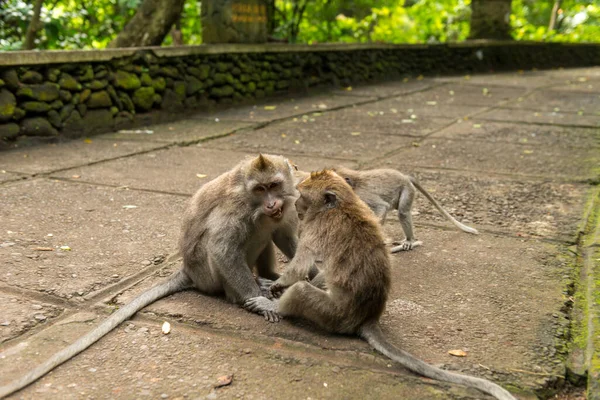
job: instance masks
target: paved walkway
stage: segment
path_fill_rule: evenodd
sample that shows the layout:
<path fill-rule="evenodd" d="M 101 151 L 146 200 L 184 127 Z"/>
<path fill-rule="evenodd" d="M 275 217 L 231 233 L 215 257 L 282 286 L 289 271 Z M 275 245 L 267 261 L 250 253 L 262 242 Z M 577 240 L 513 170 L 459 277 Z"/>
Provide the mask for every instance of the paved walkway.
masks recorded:
<path fill-rule="evenodd" d="M 227 170 L 245 155 L 260 152 L 285 154 L 307 171 L 337 164 L 358 168 L 392 167 L 417 176 L 452 215 L 482 232 L 476 237 L 456 230 L 420 195 L 413 210 L 417 236 L 425 244 L 414 251 L 393 255 L 393 291 L 381 323 L 391 341 L 433 364 L 498 381 L 526 400 L 545 393 L 565 376 L 565 349 L 570 335 L 568 319 L 579 260 L 574 255 L 598 190 L 600 147 L 600 68 L 411 80 L 336 90 L 310 96 L 198 115 L 179 122 L 148 127 L 149 133 L 115 133 L 53 145 L 44 145 L 0 152 L 0 383 L 6 383 L 98 324 L 108 313 L 180 266 L 173 258 L 185 201 L 204 183 Z M 394 365 L 357 339 L 331 335 L 287 321 L 274 325 L 221 300 L 190 291 L 156 302 L 91 348 L 21 392 L 14 398 L 57 399 L 105 398 L 384 399 L 482 398 L 479 392 L 418 377 Z M 390 214 L 384 232 L 393 239 L 403 238 L 397 218 Z M 219 376 L 234 374 L 230 386 L 213 389 Z M 159 331 L 165 319 L 173 325 L 168 337 Z M 452 357 L 448 350 L 465 350 L 467 357 Z"/>

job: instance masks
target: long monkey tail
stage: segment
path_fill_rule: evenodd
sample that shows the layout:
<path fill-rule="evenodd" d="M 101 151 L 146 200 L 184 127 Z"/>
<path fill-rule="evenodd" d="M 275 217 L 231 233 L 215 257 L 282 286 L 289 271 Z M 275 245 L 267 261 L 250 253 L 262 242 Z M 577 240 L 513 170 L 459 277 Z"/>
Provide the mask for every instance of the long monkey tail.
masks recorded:
<path fill-rule="evenodd" d="M 475 388 L 491 395 L 500 400 L 516 400 L 509 392 L 493 382 L 483 379 L 449 372 L 430 365 L 422 361 L 410 354 L 404 351 L 399 349 L 388 342 L 380 328 L 379 323 L 369 323 L 362 326 L 359 333 L 360 337 L 365 340 L 375 349 L 392 360 L 399 363 L 408 369 L 423 376 L 437 380 L 453 383 Z"/>
<path fill-rule="evenodd" d="M 422 187 L 416 178 L 409 176 L 410 181 L 435 207 L 442 214 L 451 222 L 457 227 L 463 231 L 468 233 L 475 234 L 479 233 L 476 229 L 463 224 L 450 215 L 426 190 Z"/>
<path fill-rule="evenodd" d="M 93 330 L 82 337 L 72 344 L 56 353 L 52 357 L 23 376 L 5 386 L 0 387 L 0 398 L 3 398 L 27 386 L 46 374 L 56 367 L 78 354 L 90 346 L 112 330 L 122 322 L 133 316 L 138 311 L 150 304 L 164 297 L 182 290 L 191 287 L 192 283 L 188 276 L 181 270 L 174 274 L 165 282 L 161 283 L 138 296 L 128 304 L 118 310 Z"/>

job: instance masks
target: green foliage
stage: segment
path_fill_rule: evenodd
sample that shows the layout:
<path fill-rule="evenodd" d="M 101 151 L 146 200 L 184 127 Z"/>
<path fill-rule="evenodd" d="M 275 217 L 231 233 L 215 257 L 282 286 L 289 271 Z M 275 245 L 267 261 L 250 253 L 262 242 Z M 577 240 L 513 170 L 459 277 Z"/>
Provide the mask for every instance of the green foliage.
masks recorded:
<path fill-rule="evenodd" d="M 338 42 L 434 43 L 465 40 L 469 34 L 470 0 L 269 0 L 275 7 L 274 37 L 292 42 L 311 43 Z M 135 13 L 142 0 L 45 0 L 41 14 L 41 26 L 36 39 L 36 49 L 77 49 L 104 48 L 122 29 Z M 600 0 L 562 0 L 554 30 L 548 30 L 554 0 L 512 0 L 511 24 L 513 29 L 513 37 L 518 40 L 585 42 L 600 42 Z M 20 50 L 32 14 L 33 0 L 0 0 L 0 50 Z M 199 0 L 186 0 L 179 27 L 185 44 L 198 44 L 202 42 Z M 171 45 L 174 41 L 168 34 L 163 45 Z"/>

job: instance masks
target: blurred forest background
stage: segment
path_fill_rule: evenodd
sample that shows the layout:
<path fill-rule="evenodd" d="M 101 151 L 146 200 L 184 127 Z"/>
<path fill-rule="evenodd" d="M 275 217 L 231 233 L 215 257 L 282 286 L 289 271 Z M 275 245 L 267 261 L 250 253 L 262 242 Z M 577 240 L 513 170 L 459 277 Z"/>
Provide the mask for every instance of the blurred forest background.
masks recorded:
<path fill-rule="evenodd" d="M 190 45 L 202 43 L 201 22 L 201 2 L 196 0 L 0 0 L 0 50 L 41 49 L 95 49 L 109 47 L 124 47 L 132 45 Z M 269 34 L 273 41 L 311 44 L 329 42 L 439 43 L 477 38 L 472 31 L 471 19 L 476 1 L 483 4 L 484 0 L 268 0 Z M 501 0 L 507 5 L 511 15 L 506 14 L 507 38 L 519 40 L 580 42 L 600 42 L 600 0 Z M 169 27 L 152 42 L 132 43 L 120 42 L 116 39 L 125 31 L 128 24 L 138 31 L 144 26 L 152 26 L 143 19 L 169 11 Z M 132 22 L 136 18 L 142 22 L 136 25 Z"/>

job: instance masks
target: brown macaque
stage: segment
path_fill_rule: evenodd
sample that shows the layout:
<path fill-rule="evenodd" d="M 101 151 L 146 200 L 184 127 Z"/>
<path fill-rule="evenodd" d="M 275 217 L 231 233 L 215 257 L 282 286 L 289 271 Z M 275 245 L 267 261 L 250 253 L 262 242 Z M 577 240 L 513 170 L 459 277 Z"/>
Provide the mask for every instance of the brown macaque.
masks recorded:
<path fill-rule="evenodd" d="M 390 290 L 391 273 L 389 253 L 386 249 L 380 224 L 372 211 L 357 195 L 342 177 L 331 171 L 326 170 L 312 174 L 297 186 L 300 196 L 296 202 L 296 207 L 301 224 L 301 233 L 296 254 L 281 277 L 272 285 L 271 290 L 275 297 L 281 295 L 279 301 L 266 304 L 262 298 L 249 299 L 245 307 L 261 309 L 270 307 L 285 317 L 296 317 L 309 320 L 323 329 L 334 333 L 358 335 L 365 340 L 376 350 L 415 373 L 434 379 L 472 387 L 504 400 L 516 400 L 509 392 L 488 380 L 449 372 L 429 365 L 408 353 L 390 344 L 380 329 L 379 320 L 384 311 Z M 318 256 L 324 260 L 317 276 L 311 279 L 311 271 Z"/>
<path fill-rule="evenodd" d="M 393 169 L 378 169 L 358 171 L 339 166 L 333 169 L 339 175 L 345 179 L 355 192 L 374 212 L 383 225 L 389 209 L 397 209 L 399 220 L 406 238 L 400 245 L 393 247 L 391 253 L 410 250 L 423 244 L 415 239 L 411 211 L 415 195 L 417 189 L 423 194 L 440 213 L 462 231 L 473 234 L 478 234 L 477 230 L 461 223 L 451 216 L 419 183 L 415 178 L 401 173 Z"/>
<path fill-rule="evenodd" d="M 260 155 L 243 161 L 232 169 L 202 186 L 192 198 L 184 216 L 179 251 L 183 258 L 183 268 L 165 281 L 143 293 L 113 314 L 96 328 L 66 348 L 53 355 L 50 359 L 18 379 L 0 388 L 0 398 L 20 390 L 87 348 L 142 308 L 166 296 L 182 290 L 194 288 L 205 294 L 214 295 L 224 294 L 229 301 L 235 304 L 244 305 L 246 301 L 259 299 L 268 305 L 273 302 L 263 297 L 264 289 L 280 276 L 275 271 L 274 244 L 290 259 L 295 255 L 297 244 L 297 214 L 293 204 L 297 197 L 291 164 L 281 156 Z M 279 321 L 279 314 L 271 307 L 252 306 L 250 310 L 262 315 L 270 322 Z M 253 268 L 258 276 L 257 280 L 253 274 Z"/>

